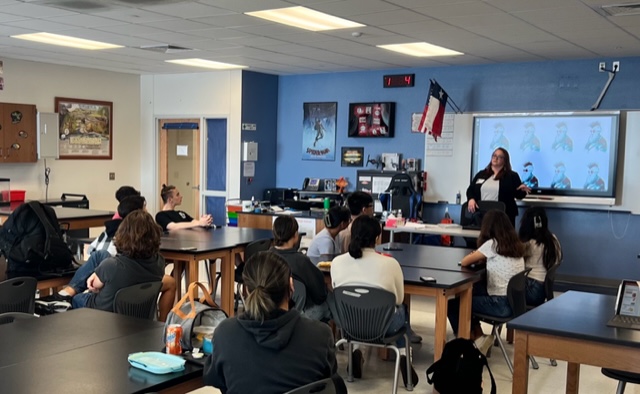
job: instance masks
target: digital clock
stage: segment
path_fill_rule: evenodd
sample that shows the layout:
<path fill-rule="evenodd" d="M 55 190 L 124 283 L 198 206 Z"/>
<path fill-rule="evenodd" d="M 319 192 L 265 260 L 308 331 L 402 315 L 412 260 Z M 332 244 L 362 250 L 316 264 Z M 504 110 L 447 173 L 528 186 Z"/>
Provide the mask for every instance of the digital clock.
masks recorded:
<path fill-rule="evenodd" d="M 401 74 L 399 75 L 387 75 L 383 76 L 383 88 L 407 87 L 413 87 L 415 83 L 415 74 Z"/>

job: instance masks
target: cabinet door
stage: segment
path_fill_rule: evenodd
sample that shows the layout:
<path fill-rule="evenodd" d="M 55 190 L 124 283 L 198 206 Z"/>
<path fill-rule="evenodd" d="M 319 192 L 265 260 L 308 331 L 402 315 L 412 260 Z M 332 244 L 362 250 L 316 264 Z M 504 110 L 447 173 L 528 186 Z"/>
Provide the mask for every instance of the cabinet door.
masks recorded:
<path fill-rule="evenodd" d="M 37 162 L 37 139 L 36 116 L 36 109 L 35 105 L 3 103 L 2 132 L 4 136 L 4 143 L 2 149 L 2 155 L 5 163 L 10 163 Z"/>

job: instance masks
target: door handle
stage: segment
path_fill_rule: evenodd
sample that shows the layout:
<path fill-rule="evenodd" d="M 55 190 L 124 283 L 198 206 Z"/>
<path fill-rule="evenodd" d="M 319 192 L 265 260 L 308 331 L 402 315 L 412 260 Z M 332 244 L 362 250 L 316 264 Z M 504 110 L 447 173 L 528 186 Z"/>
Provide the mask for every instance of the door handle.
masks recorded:
<path fill-rule="evenodd" d="M 192 186 L 192 189 L 195 190 L 196 190 L 200 191 L 200 185 L 196 185 L 198 186 Z"/>

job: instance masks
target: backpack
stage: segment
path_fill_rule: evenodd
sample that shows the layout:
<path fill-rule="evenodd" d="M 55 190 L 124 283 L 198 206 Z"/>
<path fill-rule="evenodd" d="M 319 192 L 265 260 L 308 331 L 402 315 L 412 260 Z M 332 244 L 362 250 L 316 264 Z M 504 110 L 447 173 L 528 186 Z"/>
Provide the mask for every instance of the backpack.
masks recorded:
<path fill-rule="evenodd" d="M 9 217 L 0 229 L 0 253 L 7 258 L 7 273 L 31 276 L 38 276 L 65 272 L 73 269 L 74 258 L 73 254 L 63 239 L 55 212 L 52 207 L 40 203 L 36 201 L 21 204 Z"/>
<path fill-rule="evenodd" d="M 441 358 L 430 366 L 426 372 L 428 384 L 433 384 L 435 390 L 442 394 L 457 394 L 461 393 L 470 394 L 482 394 L 483 390 L 482 385 L 483 380 L 482 378 L 483 368 L 486 366 L 491 378 L 491 394 L 496 394 L 496 386 L 495 381 L 488 364 L 486 358 L 477 348 L 471 339 L 458 338 L 446 343 Z"/>

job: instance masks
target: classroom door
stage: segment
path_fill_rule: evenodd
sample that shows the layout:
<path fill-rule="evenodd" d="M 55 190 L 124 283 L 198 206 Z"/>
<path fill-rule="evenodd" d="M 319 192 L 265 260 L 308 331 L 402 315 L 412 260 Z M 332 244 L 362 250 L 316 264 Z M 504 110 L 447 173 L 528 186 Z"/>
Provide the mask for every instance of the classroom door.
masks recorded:
<path fill-rule="evenodd" d="M 203 161 L 205 185 L 202 193 L 204 198 L 204 212 L 212 215 L 215 226 L 226 226 L 227 214 L 226 210 L 228 169 L 227 164 L 227 119 L 207 119 L 204 121 L 205 127 L 205 140 L 204 163 Z"/>
<path fill-rule="evenodd" d="M 200 119 L 160 119 L 159 123 L 160 137 L 160 159 L 159 184 L 174 185 L 183 196 L 182 205 L 178 208 L 195 218 L 200 217 Z"/>

